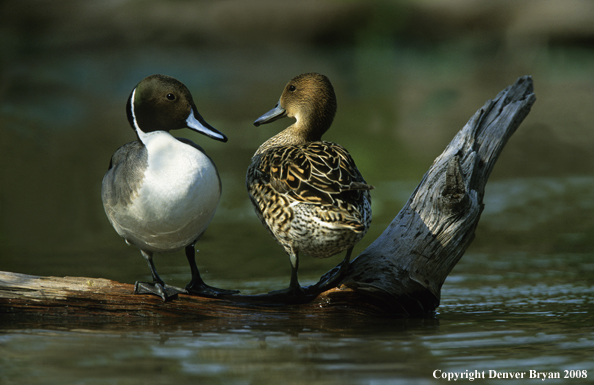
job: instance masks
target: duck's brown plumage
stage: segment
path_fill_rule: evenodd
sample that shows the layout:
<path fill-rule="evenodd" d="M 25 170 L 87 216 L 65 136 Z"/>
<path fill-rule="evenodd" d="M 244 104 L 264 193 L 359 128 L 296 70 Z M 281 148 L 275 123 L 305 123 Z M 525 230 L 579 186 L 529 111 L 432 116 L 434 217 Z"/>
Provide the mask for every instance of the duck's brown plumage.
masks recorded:
<path fill-rule="evenodd" d="M 297 261 L 299 251 L 318 258 L 329 257 L 349 248 L 346 264 L 353 246 L 367 233 L 371 220 L 371 203 L 369 191 L 372 187 L 366 183 L 347 150 L 338 144 L 321 140 L 323 133 L 330 127 L 336 111 L 336 100 L 332 86 L 325 76 L 317 74 L 305 74 L 296 77 L 287 84 L 277 107 L 256 121 L 256 125 L 269 122 L 284 116 L 295 117 L 297 122 L 262 144 L 253 157 L 246 176 L 247 189 L 258 216 L 264 225 L 284 248 L 291 259 L 293 270 L 290 292 L 300 291 L 297 281 Z"/>

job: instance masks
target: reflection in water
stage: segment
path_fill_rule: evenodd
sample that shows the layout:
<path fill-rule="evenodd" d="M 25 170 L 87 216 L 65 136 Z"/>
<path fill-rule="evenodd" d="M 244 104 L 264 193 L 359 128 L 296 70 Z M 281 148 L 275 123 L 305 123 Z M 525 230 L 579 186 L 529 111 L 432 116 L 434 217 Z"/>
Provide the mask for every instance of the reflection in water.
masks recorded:
<path fill-rule="evenodd" d="M 438 319 L 368 320 L 368 324 L 351 325 L 337 320 L 313 328 L 280 320 L 268 319 L 264 322 L 209 320 L 174 322 L 165 320 L 127 324 L 89 323 L 62 325 L 48 321 L 5 327 L 0 338 L 3 348 L 1 363 L 4 377 L 30 384 L 65 384 L 84 378 L 91 383 L 130 380 L 154 383 L 184 383 L 188 381 L 205 381 L 217 383 L 329 383 L 365 384 L 378 382 L 403 383 L 413 380 L 417 383 L 430 383 L 433 370 L 451 371 L 482 370 L 520 371 L 524 370 L 559 371 L 569 368 L 592 371 L 591 352 L 594 347 L 594 332 L 591 328 L 593 288 L 579 285 L 544 285 L 535 280 L 533 285 L 492 286 L 480 284 L 470 290 L 462 283 L 448 284 L 444 291 L 449 299 L 442 305 Z M 458 274 L 466 275 L 465 266 Z"/>
<path fill-rule="evenodd" d="M 590 355 L 594 348 L 594 287 L 591 279 L 594 268 L 591 254 L 469 254 L 460 261 L 444 285 L 442 303 L 435 317 L 416 319 L 360 319 L 356 317 L 335 319 L 297 319 L 289 314 L 246 318 L 177 320 L 167 319 L 116 321 L 81 320 L 64 323 L 59 320 L 29 319 L 0 321 L 0 332 L 2 376 L 21 383 L 36 384 L 54 384 L 75 383 L 83 377 L 90 383 L 103 383 L 113 381 L 142 381 L 159 384 L 204 381 L 208 383 L 307 383 L 322 384 L 340 382 L 351 384 L 385 383 L 431 383 L 433 370 L 452 371 L 525 371 L 532 370 L 561 372 L 566 369 L 594 370 Z"/>

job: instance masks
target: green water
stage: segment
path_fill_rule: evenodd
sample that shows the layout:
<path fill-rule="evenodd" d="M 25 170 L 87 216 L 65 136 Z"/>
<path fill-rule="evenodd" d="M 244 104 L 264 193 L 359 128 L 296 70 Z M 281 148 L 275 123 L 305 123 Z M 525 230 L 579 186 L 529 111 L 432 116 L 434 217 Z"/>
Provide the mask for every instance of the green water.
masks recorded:
<path fill-rule="evenodd" d="M 125 101 L 134 85 L 145 76 L 158 72 L 175 76 L 188 86 L 203 117 L 230 138 L 225 144 L 183 131 L 176 133 L 198 142 L 216 162 L 223 182 L 223 195 L 215 218 L 198 246 L 198 265 L 208 284 L 255 294 L 288 286 L 290 262 L 256 218 L 244 188 L 244 177 L 251 155 L 262 142 L 291 122 L 286 119 L 256 129 L 251 122 L 275 104 L 285 83 L 299 73 L 315 71 L 328 75 L 338 96 L 338 116 L 324 139 L 339 142 L 350 151 L 367 181 L 373 185 L 373 226 L 355 250 L 356 255 L 380 235 L 410 195 L 433 160 L 479 107 L 521 75 L 533 75 L 537 103 L 501 155 L 485 191 L 485 207 L 473 244 L 446 280 L 438 313 L 425 319 L 314 320 L 264 316 L 247 319 L 155 319 L 122 321 L 89 319 L 82 321 L 0 317 L 0 384 L 279 384 L 423 384 L 448 382 L 433 373 L 486 372 L 480 383 L 542 383 L 541 379 L 528 379 L 530 371 L 558 373 L 563 378 L 546 383 L 584 383 L 581 370 L 594 378 L 594 175 L 594 51 L 588 46 L 534 44 L 516 50 L 492 37 L 475 35 L 429 43 L 409 40 L 396 25 L 384 23 L 394 10 L 374 13 L 374 26 L 359 24 L 341 38 L 327 35 L 319 42 L 276 31 L 269 42 L 257 27 L 234 41 L 213 26 L 186 22 L 154 24 L 158 33 L 182 29 L 186 34 L 164 36 L 130 29 L 123 39 L 114 39 L 118 18 L 101 8 L 82 10 L 79 19 L 41 5 L 31 8 L 14 1 L 12 13 L 0 12 L 0 166 L 0 270 L 39 275 L 102 277 L 128 283 L 150 279 L 148 268 L 137 249 L 125 245 L 108 223 L 100 201 L 100 182 L 117 147 L 136 138 L 126 122 Z M 163 280 L 183 287 L 191 278 L 183 252 L 155 256 L 155 263 Z M 312 283 L 342 259 L 340 255 L 326 260 L 301 259 L 300 282 Z M 488 378 L 491 372 L 527 372 L 524 380 Z M 225 24 L 232 35 L 251 19 L 238 11 L 233 25 Z M 196 39 L 193 28 L 202 28 L 214 37 L 211 43 Z M 167 11 L 144 16 L 169 20 Z M 162 36 L 154 45 L 151 36 Z M 58 2 L 67 8 L 75 3 Z"/>

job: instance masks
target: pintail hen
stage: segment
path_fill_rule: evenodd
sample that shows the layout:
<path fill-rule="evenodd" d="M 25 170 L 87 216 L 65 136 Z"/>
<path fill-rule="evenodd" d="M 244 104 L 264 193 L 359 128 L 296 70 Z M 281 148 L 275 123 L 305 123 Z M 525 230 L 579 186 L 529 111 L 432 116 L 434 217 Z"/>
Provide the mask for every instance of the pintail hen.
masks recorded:
<path fill-rule="evenodd" d="M 181 293 L 215 297 L 220 295 L 237 293 L 237 291 L 219 289 L 206 285 L 201 278 L 195 259 L 195 245 L 207 228 L 215 212 L 221 193 L 221 183 L 216 166 L 198 145 L 187 139 L 171 136 L 170 130 L 188 128 L 218 141 L 227 142 L 226 136 L 208 124 L 198 112 L 187 87 L 174 78 L 163 75 L 153 75 L 144 79 L 133 89 L 127 103 L 127 114 L 129 122 L 136 133 L 138 140 L 125 144 L 114 153 L 108 170 L 103 179 L 101 195 L 105 211 L 110 222 L 116 231 L 129 244 L 137 246 L 150 267 L 153 283 L 135 282 L 135 294 L 156 294 L 166 301 Z M 184 248 L 193 279 L 184 289 L 166 285 L 157 273 L 153 260 L 153 253 L 175 251 Z"/>
<path fill-rule="evenodd" d="M 314 73 L 298 75 L 286 84 L 277 106 L 254 121 L 255 127 L 285 117 L 295 118 L 296 122 L 262 144 L 253 156 L 246 177 L 246 187 L 258 217 L 271 234 L 284 248 L 290 259 L 292 269 L 290 288 L 270 293 L 300 296 L 319 293 L 335 286 L 348 270 L 354 245 L 364 237 L 372 221 L 370 191 L 373 187 L 367 184 L 346 149 L 338 144 L 321 140 L 322 136 L 332 124 L 337 108 L 335 93 L 327 77 Z M 298 282 L 298 257 L 300 252 L 319 259 L 329 257 L 347 249 L 346 255 L 337 272 L 331 277 L 304 290 Z"/>

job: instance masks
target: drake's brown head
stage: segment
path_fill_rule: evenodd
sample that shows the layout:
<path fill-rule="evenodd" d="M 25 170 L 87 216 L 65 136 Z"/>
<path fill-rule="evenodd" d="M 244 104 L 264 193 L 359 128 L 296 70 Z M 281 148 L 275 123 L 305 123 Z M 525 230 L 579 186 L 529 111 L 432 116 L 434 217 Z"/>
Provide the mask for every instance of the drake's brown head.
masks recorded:
<path fill-rule="evenodd" d="M 309 141 L 321 140 L 322 136 L 332 124 L 337 109 L 336 96 L 332 85 L 326 76 L 316 73 L 307 73 L 295 77 L 287 83 L 276 107 L 253 122 L 256 126 L 274 121 L 285 116 L 297 119 L 292 128 Z"/>

